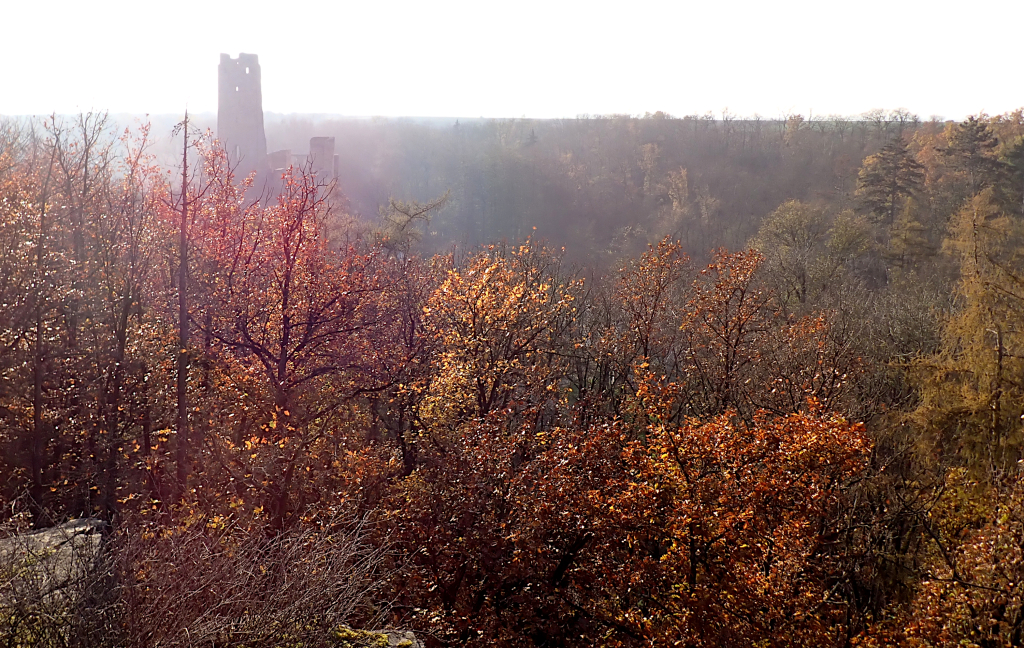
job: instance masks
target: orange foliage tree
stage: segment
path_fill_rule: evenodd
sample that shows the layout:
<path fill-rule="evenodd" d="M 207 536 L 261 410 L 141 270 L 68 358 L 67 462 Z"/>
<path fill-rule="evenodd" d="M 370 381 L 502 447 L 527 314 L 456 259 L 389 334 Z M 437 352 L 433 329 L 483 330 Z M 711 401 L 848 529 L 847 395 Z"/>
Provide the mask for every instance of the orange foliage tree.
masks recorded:
<path fill-rule="evenodd" d="M 687 645 L 821 645 L 837 642 L 842 634 L 843 603 L 833 592 L 839 505 L 845 483 L 863 469 L 869 445 L 861 427 L 820 409 L 812 401 L 809 412 L 776 417 L 759 412 L 746 424 L 731 410 L 707 421 L 672 422 L 680 386 L 651 378 L 638 395 L 649 423 L 645 438 L 631 442 L 624 453 L 630 470 L 626 489 L 608 505 L 619 516 L 626 550 L 634 552 L 634 569 L 609 572 L 608 579 L 618 579 L 619 591 L 630 592 L 633 605 L 622 614 L 638 632 L 658 645 L 684 636 Z"/>
<path fill-rule="evenodd" d="M 443 641 L 477 645 L 586 644 L 623 645 L 681 641 L 689 645 L 737 645 L 837 641 L 843 633 L 843 605 L 834 590 L 841 550 L 836 544 L 843 485 L 863 468 L 868 445 L 862 430 L 811 399 L 780 408 L 781 416 L 758 410 L 754 397 L 736 386 L 777 369 L 778 380 L 793 382 L 787 397 L 805 399 L 816 394 L 814 378 L 829 368 L 824 316 L 792 322 L 778 318 L 754 283 L 758 257 L 721 254 L 707 273 L 688 283 L 685 257 L 667 241 L 627 271 L 619 295 L 637 300 L 603 330 L 578 315 L 580 282 L 557 277 L 558 266 L 542 251 L 526 247 L 485 252 L 454 268 L 426 302 L 426 327 L 435 338 L 435 364 L 412 389 L 420 395 L 413 418 L 416 470 L 393 482 L 381 505 L 405 561 L 394 583 L 398 604 Z M 610 362 L 636 382 L 627 392 L 606 391 L 603 396 L 625 398 L 624 419 L 578 394 L 578 361 L 590 352 L 593 364 Z M 702 420 L 692 417 L 694 393 L 711 395 L 715 414 Z M 709 379 L 696 388 L 675 354 L 703 367 Z M 806 373 L 788 374 L 803 352 L 816 359 Z M 754 371 L 763 354 L 793 360 Z M 749 409 L 743 417 L 733 408 L 739 402 Z"/>
<path fill-rule="evenodd" d="M 679 388 L 677 417 L 709 417 L 733 409 L 748 420 L 761 408 L 779 414 L 801 410 L 810 397 L 828 408 L 843 408 L 847 384 L 860 367 L 851 342 L 852 334 L 824 312 L 789 318 L 778 308 L 762 277 L 763 256 L 753 251 L 730 253 L 720 249 L 694 279 L 679 245 L 667 239 L 645 254 L 623 273 L 616 292 L 626 316 L 617 335 L 606 335 L 601 351 L 618 359 L 634 392 L 648 371 L 672 378 Z"/>

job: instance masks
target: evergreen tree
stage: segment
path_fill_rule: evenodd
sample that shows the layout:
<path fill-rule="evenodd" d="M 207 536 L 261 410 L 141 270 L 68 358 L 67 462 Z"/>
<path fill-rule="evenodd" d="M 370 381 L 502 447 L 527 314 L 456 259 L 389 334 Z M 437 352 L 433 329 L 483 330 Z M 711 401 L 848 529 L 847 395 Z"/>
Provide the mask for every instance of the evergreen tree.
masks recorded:
<path fill-rule="evenodd" d="M 1024 216 L 1024 136 L 1017 139 L 1011 147 L 1005 153 L 1002 158 L 1005 165 L 1006 174 L 1002 193 L 1012 210 Z"/>
<path fill-rule="evenodd" d="M 962 123 L 949 126 L 946 134 L 948 145 L 942 151 L 948 165 L 965 176 L 970 195 L 974 195 L 982 189 L 997 183 L 1005 171 L 1005 165 L 996 157 L 996 150 L 999 142 L 985 120 L 976 116 L 970 116 Z"/>
<path fill-rule="evenodd" d="M 901 206 L 905 200 L 920 190 L 923 184 L 924 176 L 922 165 L 916 161 L 903 140 L 898 137 L 889 142 L 880 152 L 865 159 L 859 173 L 857 193 L 864 207 L 874 221 L 892 225 Z"/>

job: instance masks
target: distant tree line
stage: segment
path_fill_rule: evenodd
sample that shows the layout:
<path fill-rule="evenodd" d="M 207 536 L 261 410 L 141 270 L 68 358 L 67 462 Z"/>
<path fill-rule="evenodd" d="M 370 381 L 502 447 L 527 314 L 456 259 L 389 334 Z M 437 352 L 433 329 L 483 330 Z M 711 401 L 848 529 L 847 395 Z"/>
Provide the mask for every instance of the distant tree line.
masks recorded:
<path fill-rule="evenodd" d="M 755 232 L 761 219 L 786 199 L 829 202 L 841 209 L 853 207 L 860 163 L 894 139 L 912 139 L 918 131 L 931 132 L 946 127 L 941 121 L 923 122 L 905 110 L 873 111 L 857 117 L 788 115 L 778 119 L 739 118 L 727 112 L 674 118 L 661 112 L 640 117 L 618 116 L 552 120 L 466 120 L 444 125 L 398 120 L 290 120 L 267 123 L 271 146 L 298 148 L 313 132 L 329 133 L 337 138 L 342 174 L 341 186 L 355 212 L 370 216 L 393 195 L 425 201 L 451 190 L 449 207 L 435 217 L 424 237 L 424 251 L 439 252 L 454 242 L 474 246 L 496 240 L 520 240 L 534 232 L 557 246 L 565 246 L 570 257 L 592 264 L 614 265 L 619 257 L 638 254 L 667 234 L 680 236 L 689 254 L 703 258 L 716 245 L 741 248 Z"/>

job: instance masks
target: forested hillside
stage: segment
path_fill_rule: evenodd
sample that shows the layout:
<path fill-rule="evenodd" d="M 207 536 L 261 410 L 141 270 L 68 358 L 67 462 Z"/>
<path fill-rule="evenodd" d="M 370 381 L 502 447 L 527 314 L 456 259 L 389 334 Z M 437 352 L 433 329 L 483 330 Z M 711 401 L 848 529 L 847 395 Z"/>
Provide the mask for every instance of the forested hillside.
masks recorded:
<path fill-rule="evenodd" d="M 1014 646 L 1024 636 L 1024 383 L 1024 117 L 1021 112 L 939 123 L 896 111 L 852 119 L 600 118 L 559 121 L 475 121 L 446 126 L 389 121 L 338 122 L 325 130 L 338 139 L 342 165 L 336 186 L 300 167 L 284 173 L 276 196 L 235 173 L 211 136 L 183 127 L 176 132 L 179 166 L 163 169 L 148 155 L 149 130 L 124 131 L 101 115 L 0 124 L 0 499 L 5 534 L 90 515 L 109 522 L 100 573 L 77 597 L 33 599 L 22 591 L 17 561 L 0 564 L 0 632 L 11 645 L 237 646 L 350 645 L 359 637 L 346 627 L 407 627 L 429 646 Z M 294 120 L 268 130 L 272 148 L 308 137 L 308 123 Z"/>
<path fill-rule="evenodd" d="M 893 138 L 905 140 L 914 152 L 932 147 L 946 126 L 941 122 L 922 122 L 905 111 L 877 111 L 854 118 L 789 116 L 782 120 L 738 119 L 729 113 L 675 118 L 659 113 L 642 117 L 583 117 L 572 120 L 479 120 L 463 121 L 361 120 L 281 118 L 267 122 L 270 147 L 303 150 L 310 136 L 326 134 L 336 137 L 342 172 L 340 183 L 353 211 L 372 218 L 391 195 L 426 201 L 451 189 L 450 207 L 435 217 L 423 243 L 426 251 L 446 251 L 453 241 L 474 246 L 502 239 L 519 240 L 533 232 L 556 245 L 565 246 L 570 257 L 608 264 L 625 254 L 635 255 L 667 234 L 680 236 L 689 254 L 703 257 L 716 245 L 740 249 L 756 231 L 762 218 L 788 199 L 827 203 L 838 211 L 855 207 L 858 171 L 865 156 L 875 154 Z M 1020 116 L 1009 115 L 995 120 L 1011 140 Z"/>

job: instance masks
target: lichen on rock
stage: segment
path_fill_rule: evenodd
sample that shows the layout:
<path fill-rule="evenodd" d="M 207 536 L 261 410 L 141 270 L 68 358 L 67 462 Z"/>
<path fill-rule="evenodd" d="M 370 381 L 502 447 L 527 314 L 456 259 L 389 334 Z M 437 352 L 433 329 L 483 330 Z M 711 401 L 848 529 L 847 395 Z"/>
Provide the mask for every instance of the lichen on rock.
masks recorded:
<path fill-rule="evenodd" d="M 401 633 L 394 631 L 388 631 L 378 632 L 354 629 L 343 625 L 333 632 L 332 644 L 338 648 L 422 648 L 422 644 L 417 640 L 412 632 Z"/>

